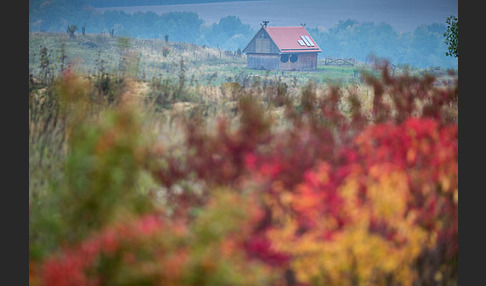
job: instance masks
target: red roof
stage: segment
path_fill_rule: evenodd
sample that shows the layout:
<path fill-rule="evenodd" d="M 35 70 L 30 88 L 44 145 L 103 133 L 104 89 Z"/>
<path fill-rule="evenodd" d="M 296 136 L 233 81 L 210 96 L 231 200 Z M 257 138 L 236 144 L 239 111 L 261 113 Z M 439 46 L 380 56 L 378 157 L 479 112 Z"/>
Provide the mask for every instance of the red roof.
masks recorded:
<path fill-rule="evenodd" d="M 264 27 L 265 30 L 269 35 L 273 41 L 281 51 L 283 53 L 308 52 L 322 52 L 318 45 L 303 26 L 298 26 L 296 27 Z M 311 40 L 311 46 L 306 45 L 305 41 L 301 36 L 307 36 Z M 299 40 L 303 42 L 305 45 L 300 45 Z"/>

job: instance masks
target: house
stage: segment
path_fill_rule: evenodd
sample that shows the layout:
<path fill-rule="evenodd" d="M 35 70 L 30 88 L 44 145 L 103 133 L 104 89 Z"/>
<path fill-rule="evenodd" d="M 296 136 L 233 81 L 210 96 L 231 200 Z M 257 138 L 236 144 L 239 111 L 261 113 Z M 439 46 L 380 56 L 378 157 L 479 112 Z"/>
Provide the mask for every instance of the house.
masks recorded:
<path fill-rule="evenodd" d="M 317 54 L 322 52 L 317 44 L 307 31 L 304 26 L 286 27 L 267 27 L 268 21 L 263 21 L 262 27 L 255 35 L 242 52 L 247 53 L 247 67 L 252 69 L 275 70 L 289 71 L 292 70 L 317 70 Z"/>

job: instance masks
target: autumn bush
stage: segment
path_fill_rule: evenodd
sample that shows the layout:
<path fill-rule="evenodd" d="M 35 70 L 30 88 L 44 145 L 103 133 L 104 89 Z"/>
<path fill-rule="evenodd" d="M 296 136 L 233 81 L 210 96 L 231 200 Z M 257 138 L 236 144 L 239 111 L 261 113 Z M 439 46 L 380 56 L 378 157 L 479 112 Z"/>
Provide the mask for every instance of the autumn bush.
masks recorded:
<path fill-rule="evenodd" d="M 144 122 L 150 115 L 143 103 L 132 97 L 128 78 L 116 104 L 100 107 L 94 112 L 86 87 L 74 74 L 66 73 L 57 83 L 59 111 L 64 117 L 66 153 L 58 159 L 62 164 L 61 175 L 52 180 L 44 196 L 30 196 L 29 278 L 32 285 L 335 285 L 457 285 L 458 239 L 458 168 L 457 81 L 453 87 L 437 87 L 433 76 L 391 75 L 385 62 L 378 77 L 364 74 L 365 83 L 372 91 L 371 106 L 365 105 L 362 96 L 356 90 L 337 87 L 320 88 L 311 82 L 302 88 L 296 101 L 287 96 L 287 86 L 277 83 L 266 90 L 274 93 L 262 100 L 251 87 L 237 86 L 238 101 L 235 118 L 219 117 L 216 125 L 209 124 L 203 113 L 194 113 L 182 120 L 183 141 L 175 145 L 153 137 Z M 268 111 L 267 102 L 284 107 L 284 125 L 278 125 Z"/>

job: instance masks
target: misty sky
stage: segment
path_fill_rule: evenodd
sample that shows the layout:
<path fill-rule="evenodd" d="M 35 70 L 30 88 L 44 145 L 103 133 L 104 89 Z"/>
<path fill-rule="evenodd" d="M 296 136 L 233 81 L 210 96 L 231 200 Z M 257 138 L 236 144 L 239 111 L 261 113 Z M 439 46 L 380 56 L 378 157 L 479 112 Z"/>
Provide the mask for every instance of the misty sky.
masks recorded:
<path fill-rule="evenodd" d="M 422 24 L 445 23 L 446 18 L 450 15 L 458 16 L 458 0 L 296 0 L 235 1 L 231 2 L 203 3 L 208 1 L 200 0 L 201 4 L 188 4 L 153 6 L 139 6 L 123 8 L 126 12 L 145 11 L 153 11 L 159 14 L 176 11 L 188 11 L 198 13 L 199 17 L 209 24 L 218 22 L 220 18 L 230 15 L 238 16 L 244 24 L 248 24 L 254 29 L 259 29 L 261 20 L 269 20 L 271 26 L 296 26 L 304 23 L 309 27 L 320 27 L 328 28 L 334 25 L 340 20 L 352 19 L 361 22 L 372 22 L 376 23 L 385 22 L 389 24 L 398 32 L 410 32 Z"/>

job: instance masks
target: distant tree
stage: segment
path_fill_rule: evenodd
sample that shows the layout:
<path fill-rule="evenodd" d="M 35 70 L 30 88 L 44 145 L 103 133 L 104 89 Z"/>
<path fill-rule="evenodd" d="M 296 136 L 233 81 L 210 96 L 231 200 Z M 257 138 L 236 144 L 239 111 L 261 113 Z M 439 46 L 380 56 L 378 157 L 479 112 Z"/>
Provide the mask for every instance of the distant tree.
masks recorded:
<path fill-rule="evenodd" d="M 458 18 L 454 16 L 450 15 L 446 20 L 447 25 L 447 29 L 445 33 L 444 32 L 445 42 L 448 47 L 448 52 L 446 52 L 446 56 L 456 57 L 457 59 L 458 55 Z"/>
<path fill-rule="evenodd" d="M 82 35 L 85 36 L 85 31 L 86 25 L 85 23 L 82 27 Z"/>
<path fill-rule="evenodd" d="M 160 15 L 157 22 L 159 29 L 164 31 L 168 35 L 169 35 L 173 42 L 175 41 L 184 42 L 194 42 L 200 35 L 200 28 L 204 21 L 200 19 L 197 13 L 191 12 L 170 12 L 165 14 Z"/>
<path fill-rule="evenodd" d="M 202 27 L 201 32 L 202 36 L 199 40 L 198 44 L 205 44 L 214 47 L 218 46 L 223 49 L 230 50 L 234 50 L 247 44 L 251 39 L 254 34 L 249 25 L 243 24 L 239 18 L 235 16 L 227 16 L 220 19 L 220 21 L 209 26 Z"/>
<path fill-rule="evenodd" d="M 245 34 L 249 32 L 250 32 L 250 26 L 241 22 L 240 18 L 239 18 L 235 16 L 227 16 L 222 18 L 221 18 L 219 22 L 216 27 L 217 32 L 222 33 L 227 37 L 230 38 L 236 34 Z"/>
<path fill-rule="evenodd" d="M 67 27 L 67 32 L 69 36 L 69 38 L 74 39 L 75 37 L 74 33 L 78 30 L 78 29 L 77 25 L 72 24 Z"/>

